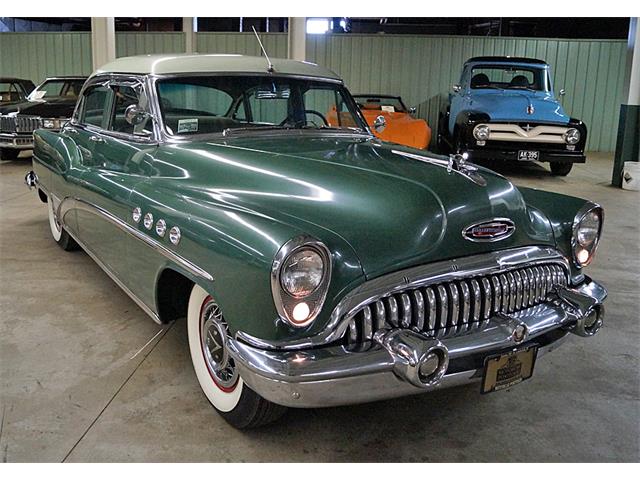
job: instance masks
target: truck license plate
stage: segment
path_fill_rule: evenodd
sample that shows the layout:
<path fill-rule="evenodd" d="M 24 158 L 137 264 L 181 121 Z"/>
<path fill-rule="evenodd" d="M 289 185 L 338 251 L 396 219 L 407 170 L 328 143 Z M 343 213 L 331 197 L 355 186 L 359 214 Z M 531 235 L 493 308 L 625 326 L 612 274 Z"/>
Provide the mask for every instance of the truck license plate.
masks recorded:
<path fill-rule="evenodd" d="M 488 357 L 485 361 L 485 365 L 482 386 L 482 393 L 488 393 L 505 389 L 522 382 L 532 376 L 537 352 L 537 347 L 533 346 L 523 350 L 519 350 L 496 356 Z"/>
<path fill-rule="evenodd" d="M 537 151 L 529 151 L 521 150 L 519 151 L 518 152 L 518 160 L 521 161 L 537 161 L 539 158 L 539 152 Z"/>

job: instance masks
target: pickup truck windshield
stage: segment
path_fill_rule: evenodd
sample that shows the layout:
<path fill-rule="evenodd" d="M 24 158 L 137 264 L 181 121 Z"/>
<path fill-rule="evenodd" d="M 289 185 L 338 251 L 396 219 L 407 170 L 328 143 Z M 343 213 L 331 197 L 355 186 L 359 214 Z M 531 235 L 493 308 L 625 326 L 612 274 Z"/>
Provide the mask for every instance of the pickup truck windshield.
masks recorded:
<path fill-rule="evenodd" d="M 479 65 L 472 68 L 470 85 L 471 89 L 517 89 L 539 91 L 549 91 L 549 84 L 547 70 L 543 68 L 528 67 L 520 66 L 499 66 Z"/>
<path fill-rule="evenodd" d="M 332 129 L 365 131 L 366 128 L 356 113 L 355 103 L 348 92 L 342 85 L 331 82 L 259 75 L 247 76 L 203 75 L 199 76 L 162 79 L 157 82 L 157 90 L 164 125 L 169 135 L 188 135 L 229 132 L 246 132 L 276 129 Z"/>

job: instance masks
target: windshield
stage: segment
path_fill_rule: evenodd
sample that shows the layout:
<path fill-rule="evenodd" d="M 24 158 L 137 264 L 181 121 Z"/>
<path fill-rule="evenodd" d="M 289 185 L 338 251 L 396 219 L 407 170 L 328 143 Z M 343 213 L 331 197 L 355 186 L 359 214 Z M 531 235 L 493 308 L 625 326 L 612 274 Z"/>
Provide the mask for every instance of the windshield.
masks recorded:
<path fill-rule="evenodd" d="M 77 99 L 84 83 L 84 80 L 52 80 L 46 81 L 36 89 L 29 95 L 30 99 L 35 100 L 54 97 L 62 97 L 72 99 Z"/>
<path fill-rule="evenodd" d="M 491 66 L 481 65 L 473 68 L 471 74 L 471 80 L 470 85 L 472 89 L 494 88 L 505 89 L 519 89 L 539 91 L 549 91 L 549 84 L 547 70 L 543 68 L 516 66 Z"/>
<path fill-rule="evenodd" d="M 365 130 L 365 126 L 355 112 L 355 105 L 346 89 L 342 85 L 331 82 L 266 76 L 215 76 L 211 75 L 162 79 L 157 82 L 157 88 L 164 126 L 170 135 L 185 135 L 244 132 L 259 129 L 267 130 L 276 129 L 310 129 Z"/>
<path fill-rule="evenodd" d="M 0 102 L 9 102 L 18 101 L 24 98 L 24 93 L 22 87 L 18 83 L 14 82 L 0 82 Z"/>
<path fill-rule="evenodd" d="M 371 110 L 389 112 L 391 113 L 396 112 L 407 112 L 406 108 L 400 98 L 396 97 L 387 97 L 360 95 L 354 95 L 354 98 L 361 110 Z"/>

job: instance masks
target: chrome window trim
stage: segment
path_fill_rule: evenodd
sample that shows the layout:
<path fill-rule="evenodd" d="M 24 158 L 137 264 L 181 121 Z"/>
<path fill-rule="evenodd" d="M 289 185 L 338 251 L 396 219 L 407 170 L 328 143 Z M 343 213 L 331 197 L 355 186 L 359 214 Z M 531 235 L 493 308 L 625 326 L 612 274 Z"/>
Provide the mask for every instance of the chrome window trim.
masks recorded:
<path fill-rule="evenodd" d="M 347 294 L 335 307 L 325 328 L 313 336 L 290 341 L 266 341 L 241 331 L 236 333 L 237 339 L 259 348 L 289 350 L 319 346 L 339 340 L 344 334 L 351 318 L 359 309 L 366 305 L 387 297 L 391 294 L 439 283 L 476 276 L 499 273 L 506 270 L 518 267 L 528 267 L 546 263 L 557 263 L 569 271 L 569 260 L 553 247 L 528 246 L 492 252 L 451 260 L 447 260 L 419 266 L 388 274 L 365 282 Z M 447 327 L 442 324 L 440 328 Z"/>
<path fill-rule="evenodd" d="M 65 197 L 59 205 L 58 210 L 57 217 L 61 219 L 65 228 L 63 220 L 67 212 L 74 209 L 86 211 L 101 217 L 110 223 L 156 251 L 168 259 L 193 275 L 199 278 L 212 282 L 214 281 L 213 276 L 206 271 L 175 252 L 171 250 L 146 234 L 113 215 L 104 209 L 81 199 L 73 197 Z"/>
<path fill-rule="evenodd" d="M 161 138 L 159 134 L 158 117 L 154 107 L 157 102 L 152 96 L 147 76 L 140 76 L 128 74 L 101 74 L 92 77 L 86 81 L 80 93 L 73 113 L 67 124 L 88 132 L 93 133 L 120 140 L 125 140 L 138 143 L 143 143 L 149 145 L 159 145 Z M 149 112 L 152 116 L 153 134 L 149 137 L 113 131 L 94 125 L 82 123 L 79 118 L 86 91 L 90 88 L 101 85 L 108 87 L 121 85 L 126 86 L 141 85 L 148 100 Z"/>

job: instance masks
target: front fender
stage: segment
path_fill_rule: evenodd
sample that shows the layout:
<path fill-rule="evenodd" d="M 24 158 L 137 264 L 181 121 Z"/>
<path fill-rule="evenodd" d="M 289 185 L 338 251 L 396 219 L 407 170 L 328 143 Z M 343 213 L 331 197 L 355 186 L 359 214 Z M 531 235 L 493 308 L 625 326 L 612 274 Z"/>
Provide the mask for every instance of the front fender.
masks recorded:
<path fill-rule="evenodd" d="M 491 120 L 490 116 L 486 113 L 474 110 L 463 110 L 458 113 L 455 118 L 454 131 L 454 140 L 458 140 L 459 144 L 466 145 L 474 141 L 473 134 L 472 134 L 474 126 L 479 123 L 485 123 Z"/>

